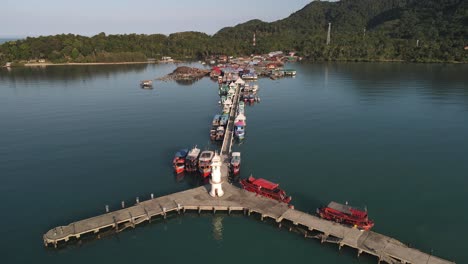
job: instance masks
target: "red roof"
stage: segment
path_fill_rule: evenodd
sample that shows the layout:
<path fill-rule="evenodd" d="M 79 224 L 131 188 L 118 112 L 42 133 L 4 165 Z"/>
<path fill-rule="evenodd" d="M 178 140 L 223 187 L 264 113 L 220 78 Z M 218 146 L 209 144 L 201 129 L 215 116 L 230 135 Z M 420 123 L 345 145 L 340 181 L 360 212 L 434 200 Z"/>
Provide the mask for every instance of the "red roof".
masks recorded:
<path fill-rule="evenodd" d="M 254 180 L 252 183 L 256 185 L 266 189 L 273 190 L 277 188 L 278 188 L 279 184 L 274 183 L 264 179 L 261 178 Z"/>

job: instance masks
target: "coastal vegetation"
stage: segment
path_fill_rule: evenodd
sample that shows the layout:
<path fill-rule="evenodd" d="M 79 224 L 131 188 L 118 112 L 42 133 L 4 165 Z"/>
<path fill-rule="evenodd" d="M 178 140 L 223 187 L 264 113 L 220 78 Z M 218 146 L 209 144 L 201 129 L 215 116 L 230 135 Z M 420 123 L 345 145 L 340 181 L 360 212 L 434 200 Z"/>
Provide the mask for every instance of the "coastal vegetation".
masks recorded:
<path fill-rule="evenodd" d="M 31 37 L 21 40 L 6 42 L 0 46 L 0 63 L 11 61 L 16 62 L 43 59 L 54 63 L 75 62 L 135 62 L 163 56 L 171 56 L 177 59 L 200 59 L 212 55 L 224 54 L 235 55 L 249 55 L 255 53 L 266 53 L 273 50 L 295 51 L 306 59 L 321 61 L 335 60 L 344 61 L 399 61 L 422 62 L 468 62 L 468 1 L 460 0 L 342 0 L 338 2 L 315 1 L 284 19 L 269 23 L 258 20 L 253 20 L 231 27 L 224 28 L 212 36 L 198 32 L 187 32 L 175 33 L 168 36 L 160 34 L 146 35 L 141 34 L 109 35 L 102 33 L 91 37 L 69 34 L 50 36 Z M 327 46 L 327 37 L 328 23 L 331 23 L 331 40 Z M 254 33 L 256 37 L 256 46 L 252 45 Z"/>

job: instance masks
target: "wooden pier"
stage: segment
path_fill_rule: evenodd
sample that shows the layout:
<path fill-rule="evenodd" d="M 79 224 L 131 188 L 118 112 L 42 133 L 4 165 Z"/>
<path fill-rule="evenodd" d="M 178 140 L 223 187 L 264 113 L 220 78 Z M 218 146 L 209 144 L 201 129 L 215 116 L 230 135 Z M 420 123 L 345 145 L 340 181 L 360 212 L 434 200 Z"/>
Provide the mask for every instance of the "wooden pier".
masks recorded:
<path fill-rule="evenodd" d="M 43 236 L 44 244 L 56 246 L 72 240 L 80 239 L 83 235 L 95 234 L 96 236 L 103 231 L 113 230 L 120 232 L 128 228 L 134 228 L 141 223 L 150 222 L 155 219 L 164 218 L 171 213 L 184 213 L 188 211 L 202 212 L 207 211 L 215 213 L 221 211 L 229 213 L 239 211 L 247 215 L 258 214 L 261 220 L 271 218 L 281 227 L 303 231 L 304 236 L 308 238 L 317 238 L 323 243 L 336 243 L 340 249 L 344 246 L 356 249 L 358 256 L 364 253 L 377 257 L 380 262 L 393 263 L 432 264 L 444 264 L 455 263 L 422 252 L 384 235 L 370 231 L 363 231 L 335 223 L 291 208 L 286 204 L 251 193 L 230 184 L 224 183 L 223 187 L 225 194 L 221 197 L 213 198 L 208 194 L 209 186 L 203 186 L 185 191 L 141 202 L 133 206 L 119 210 L 51 229 Z"/>
<path fill-rule="evenodd" d="M 280 227 L 287 228 L 291 231 L 299 232 L 306 238 L 317 238 L 323 243 L 332 243 L 337 244 L 339 249 L 345 246 L 356 249 L 358 256 L 364 253 L 377 257 L 378 262 L 418 264 L 453 264 L 455 263 L 422 252 L 406 245 L 394 239 L 372 231 L 363 231 L 333 222 L 325 220 L 310 214 L 293 209 L 286 204 L 248 192 L 230 184 L 225 180 L 223 184 L 224 196 L 220 197 L 211 197 L 208 192 L 211 186 L 208 185 L 140 202 L 133 206 L 75 222 L 65 226 L 55 227 L 42 236 L 45 246 L 57 246 L 65 244 L 71 240 L 78 240 L 83 236 L 98 236 L 102 233 L 111 231 L 120 232 L 128 228 L 134 228 L 140 224 L 150 222 L 155 219 L 166 218 L 168 214 L 180 214 L 189 211 L 194 211 L 199 213 L 208 211 L 214 213 L 221 211 L 229 213 L 234 212 L 242 212 L 246 215 L 257 214 L 262 221 L 267 218 Z M 229 119 L 220 153 L 222 158 L 223 164 L 221 168 L 222 177 L 227 178 L 229 174 L 229 162 L 234 134 L 234 120 L 236 116 L 240 95 L 240 87 L 238 86 L 234 97 L 233 104 L 229 114 Z"/>

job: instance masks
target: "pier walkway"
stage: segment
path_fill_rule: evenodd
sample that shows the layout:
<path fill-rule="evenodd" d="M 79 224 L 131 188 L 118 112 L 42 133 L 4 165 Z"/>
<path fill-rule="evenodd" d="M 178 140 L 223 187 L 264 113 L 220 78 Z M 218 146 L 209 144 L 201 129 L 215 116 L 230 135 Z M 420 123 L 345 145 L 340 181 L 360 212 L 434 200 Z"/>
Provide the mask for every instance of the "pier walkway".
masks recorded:
<path fill-rule="evenodd" d="M 229 113 L 228 123 L 226 127 L 225 134 L 221 148 L 221 153 L 220 153 L 223 163 L 221 170 L 222 176 L 225 180 L 229 175 L 229 171 L 230 159 L 234 137 L 234 123 L 237 113 L 240 97 L 240 89 L 241 89 L 240 85 L 237 85 L 233 99 L 233 103 Z"/>
<path fill-rule="evenodd" d="M 319 218 L 315 216 L 290 208 L 286 204 L 254 194 L 226 183 L 222 185 L 225 193 L 222 197 L 213 198 L 208 193 L 209 185 L 196 188 L 141 202 L 133 206 L 119 210 L 51 229 L 43 237 L 44 244 L 56 246 L 72 240 L 80 239 L 83 235 L 97 235 L 104 231 L 114 230 L 119 233 L 129 227 L 134 228 L 139 224 L 160 218 L 164 218 L 171 213 L 184 213 L 188 211 L 202 212 L 207 211 L 215 213 L 221 211 L 229 213 L 239 211 L 247 215 L 256 214 L 263 220 L 270 218 L 281 227 L 289 228 L 289 230 L 301 231 L 305 237 L 318 239 L 323 243 L 336 243 L 340 249 L 344 246 L 356 249 L 358 255 L 365 253 L 377 257 L 379 262 L 394 263 L 433 264 L 445 264 L 454 263 L 422 252 L 384 235 L 370 231 L 362 231 Z"/>

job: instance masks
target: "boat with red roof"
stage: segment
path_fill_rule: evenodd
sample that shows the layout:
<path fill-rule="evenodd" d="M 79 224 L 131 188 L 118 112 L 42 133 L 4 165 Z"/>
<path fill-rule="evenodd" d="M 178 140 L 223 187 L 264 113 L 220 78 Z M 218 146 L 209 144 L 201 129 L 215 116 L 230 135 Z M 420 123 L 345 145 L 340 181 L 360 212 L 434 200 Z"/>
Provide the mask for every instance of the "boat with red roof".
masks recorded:
<path fill-rule="evenodd" d="M 362 210 L 352 207 L 347 204 L 342 204 L 332 201 L 326 207 L 322 207 L 317 209 L 317 213 L 321 218 L 343 224 L 352 226 L 361 230 L 370 230 L 374 226 L 374 222 L 368 218 L 367 210 Z"/>
<path fill-rule="evenodd" d="M 288 203 L 292 200 L 292 197 L 286 195 L 285 191 L 279 188 L 279 184 L 271 182 L 262 178 L 256 179 L 252 176 L 247 179 L 243 179 L 239 182 L 245 190 L 256 193 L 265 197 L 273 199 L 281 202 Z"/>

